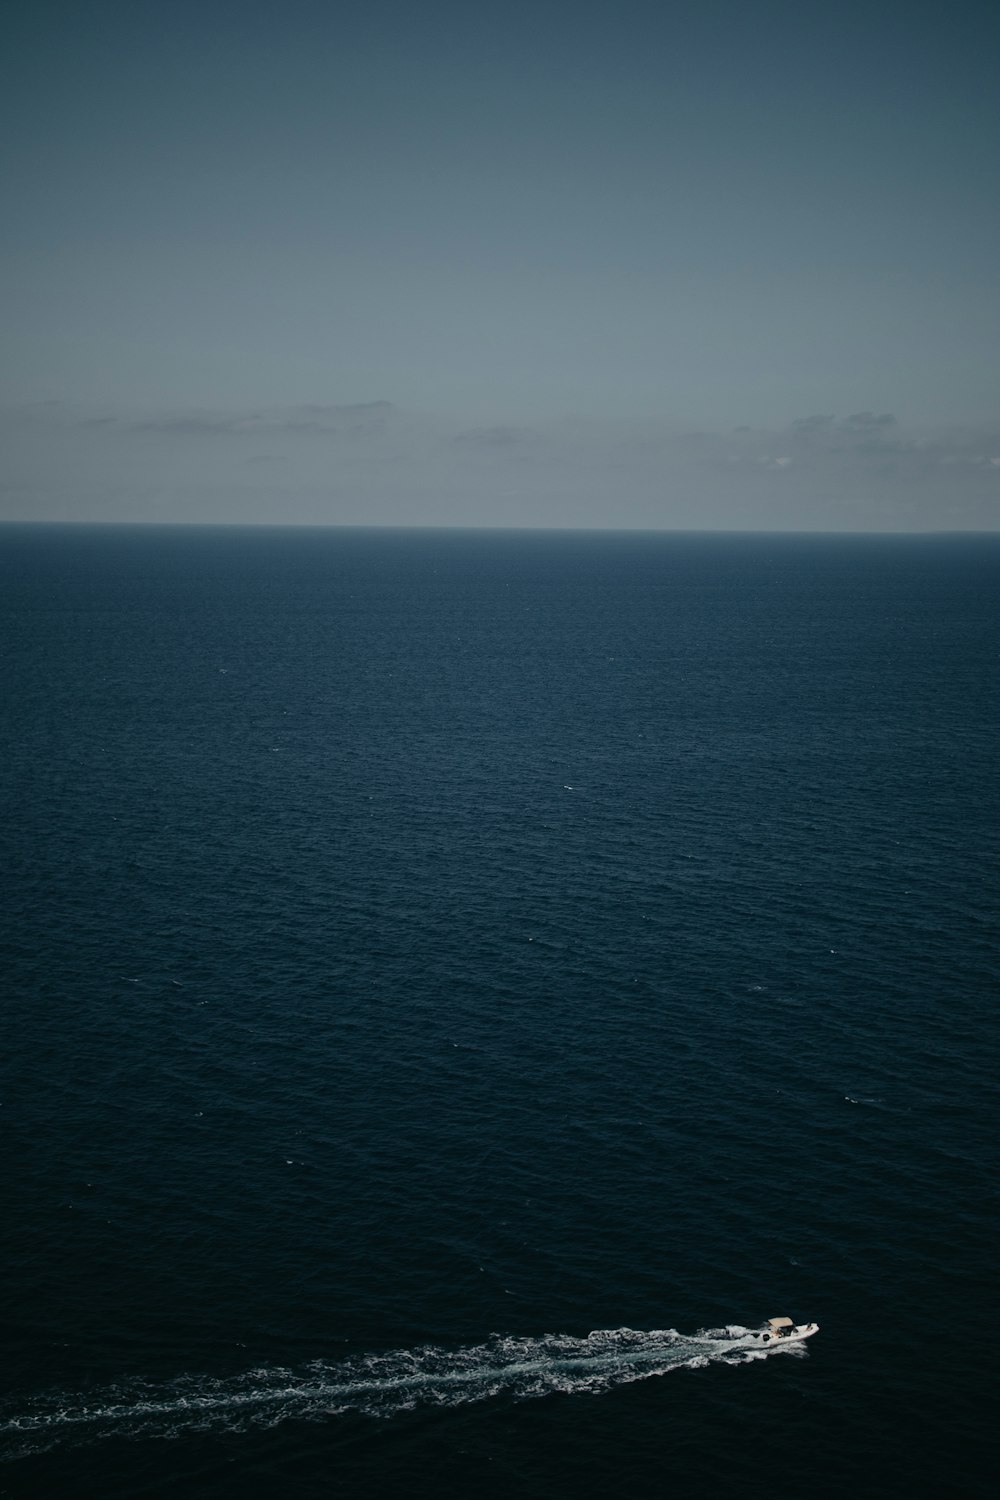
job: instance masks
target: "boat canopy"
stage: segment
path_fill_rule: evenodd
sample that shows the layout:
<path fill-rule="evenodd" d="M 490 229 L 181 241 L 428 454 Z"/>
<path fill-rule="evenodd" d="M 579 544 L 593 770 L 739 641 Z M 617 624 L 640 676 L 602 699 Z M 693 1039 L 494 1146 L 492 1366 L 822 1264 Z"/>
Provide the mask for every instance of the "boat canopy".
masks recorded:
<path fill-rule="evenodd" d="M 787 1328 L 794 1326 L 791 1318 L 785 1317 L 779 1317 L 768 1319 L 769 1325 L 772 1329 Z"/>

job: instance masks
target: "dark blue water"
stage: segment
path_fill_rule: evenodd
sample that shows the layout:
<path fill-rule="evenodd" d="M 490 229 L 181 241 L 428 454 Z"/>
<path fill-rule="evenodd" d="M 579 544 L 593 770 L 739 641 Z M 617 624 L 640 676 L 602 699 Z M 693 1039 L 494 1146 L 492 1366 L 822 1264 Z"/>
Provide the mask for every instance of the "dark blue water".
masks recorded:
<path fill-rule="evenodd" d="M 833 538 L 6 528 L 0 535 L 3 702 L 4 1163 L 0 1494 L 103 1496 L 985 1495 L 989 1491 L 994 1324 L 1000 540 L 983 538 Z M 810 1344 L 764 1355 L 748 1331 L 781 1313 L 822 1325 Z"/>

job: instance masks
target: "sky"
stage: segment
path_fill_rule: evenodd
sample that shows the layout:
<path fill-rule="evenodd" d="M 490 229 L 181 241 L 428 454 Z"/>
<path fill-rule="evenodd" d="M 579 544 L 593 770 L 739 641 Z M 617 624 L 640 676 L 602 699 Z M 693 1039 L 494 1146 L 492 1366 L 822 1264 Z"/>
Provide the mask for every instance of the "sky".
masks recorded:
<path fill-rule="evenodd" d="M 753 0 L 424 1 L 34 0 L 6 12 L 0 72 L 0 519 L 917 530 L 1000 529 L 1000 11 L 995 5 Z"/>

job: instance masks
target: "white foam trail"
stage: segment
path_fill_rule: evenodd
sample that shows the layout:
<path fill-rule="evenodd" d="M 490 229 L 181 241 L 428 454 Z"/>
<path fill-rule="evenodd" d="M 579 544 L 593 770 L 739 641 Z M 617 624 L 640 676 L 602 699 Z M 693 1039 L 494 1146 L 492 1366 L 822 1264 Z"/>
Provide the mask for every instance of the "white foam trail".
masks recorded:
<path fill-rule="evenodd" d="M 88 1442 L 104 1437 L 168 1437 L 186 1430 L 245 1430 L 292 1420 L 317 1420 L 344 1413 L 383 1417 L 418 1406 L 455 1407 L 503 1393 L 521 1399 L 557 1392 L 591 1394 L 682 1368 L 697 1368 L 713 1363 L 736 1364 L 788 1353 L 806 1354 L 804 1344 L 762 1347 L 751 1330 L 733 1325 L 683 1336 L 674 1329 L 644 1332 L 627 1329 L 593 1331 L 584 1338 L 553 1334 L 534 1339 L 496 1336 L 484 1344 L 451 1350 L 433 1346 L 351 1358 L 334 1364 L 318 1360 L 297 1371 L 278 1367 L 258 1369 L 223 1379 L 189 1375 L 159 1386 L 136 1379 L 88 1393 L 47 1392 L 31 1400 L 19 1411 L 0 1412 L 0 1436 L 14 1446 L 7 1456 L 20 1456 L 67 1442 Z"/>

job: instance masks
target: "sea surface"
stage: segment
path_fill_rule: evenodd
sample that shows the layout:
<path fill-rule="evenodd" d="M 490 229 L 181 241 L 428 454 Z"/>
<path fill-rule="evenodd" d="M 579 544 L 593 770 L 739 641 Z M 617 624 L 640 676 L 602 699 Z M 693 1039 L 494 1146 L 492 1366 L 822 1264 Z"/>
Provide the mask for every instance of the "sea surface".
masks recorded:
<path fill-rule="evenodd" d="M 708 1497 L 979 1496 L 991 1493 L 995 1441 L 1000 539 L 209 529 L 6 527 L 0 533 L 3 891 L 0 1495 L 56 1497 Z M 751 1335 L 769 1315 L 820 1323 L 810 1343 L 767 1353 Z"/>

